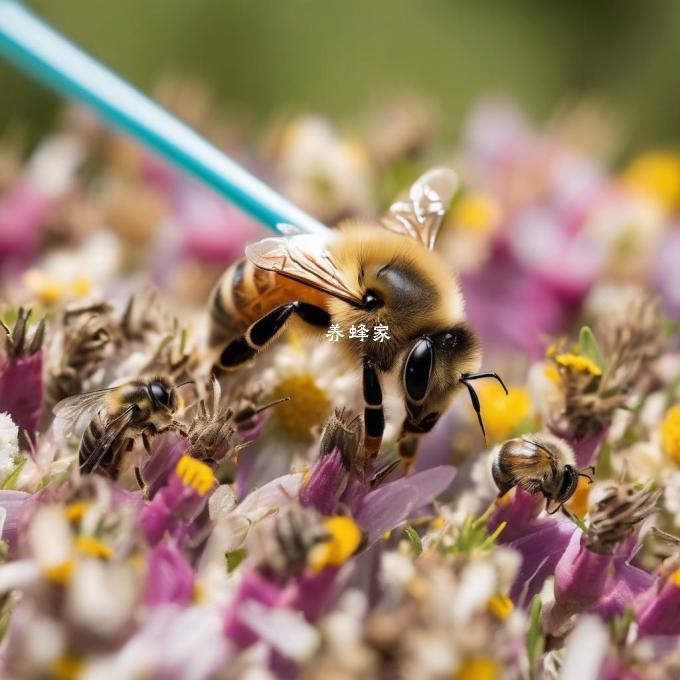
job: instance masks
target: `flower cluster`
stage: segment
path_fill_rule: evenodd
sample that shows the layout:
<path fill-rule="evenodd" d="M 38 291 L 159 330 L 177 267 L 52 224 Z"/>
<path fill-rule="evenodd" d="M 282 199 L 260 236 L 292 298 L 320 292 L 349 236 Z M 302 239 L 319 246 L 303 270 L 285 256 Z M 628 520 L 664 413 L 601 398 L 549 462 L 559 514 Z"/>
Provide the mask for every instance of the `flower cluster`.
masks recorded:
<path fill-rule="evenodd" d="M 433 149 L 435 116 L 427 103 L 403 98 L 371 112 L 365 125 L 346 128 L 314 115 L 277 121 L 259 143 L 215 106 L 203 87 L 170 79 L 159 87 L 158 98 L 305 209 L 326 222 L 374 217 L 435 158 L 458 169 L 462 183 L 446 215 L 436 249 L 460 275 L 468 317 L 509 388 L 488 380 L 475 391 L 489 446 L 477 431 L 477 412 L 458 398 L 423 439 L 407 475 L 397 453 L 405 411 L 402 385 L 385 377 L 382 398 L 386 424 L 382 444 L 375 456 L 367 443 L 361 376 L 333 341 L 380 343 L 398 330 L 394 325 L 334 327 L 308 338 L 294 326 L 246 368 L 215 377 L 206 335 L 206 298 L 217 277 L 262 231 L 206 189 L 74 109 L 24 159 L 13 145 L 0 184 L 0 675 L 33 678 L 347 678 L 404 677 L 496 680 L 521 677 L 607 678 L 675 677 L 680 670 L 680 349 L 674 317 L 680 310 L 677 258 L 680 158 L 667 151 L 646 152 L 622 169 L 609 169 L 591 140 L 600 138 L 597 118 L 578 111 L 538 130 L 509 104 L 487 102 L 472 112 L 457 149 Z"/>

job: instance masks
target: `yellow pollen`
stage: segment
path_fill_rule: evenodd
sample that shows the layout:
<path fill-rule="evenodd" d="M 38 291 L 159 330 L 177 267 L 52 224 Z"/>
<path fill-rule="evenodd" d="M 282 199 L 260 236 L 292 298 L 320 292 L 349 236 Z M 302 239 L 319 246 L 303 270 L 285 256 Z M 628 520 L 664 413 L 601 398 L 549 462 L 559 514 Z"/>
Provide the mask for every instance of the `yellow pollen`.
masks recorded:
<path fill-rule="evenodd" d="M 633 161 L 624 173 L 622 179 L 625 185 L 656 200 L 663 208 L 668 210 L 676 204 L 680 195 L 680 161 L 676 155 L 665 151 L 657 151 L 643 154 Z"/>
<path fill-rule="evenodd" d="M 83 661 L 66 654 L 64 654 L 57 658 L 52 665 L 51 670 L 51 677 L 55 680 L 74 680 L 80 676 L 83 669 Z"/>
<path fill-rule="evenodd" d="M 64 585 L 69 581 L 75 566 L 74 560 L 68 560 L 55 566 L 47 567 L 43 570 L 45 578 L 55 584 Z"/>
<path fill-rule="evenodd" d="M 440 515 L 433 519 L 431 524 L 433 529 L 439 529 L 444 527 L 446 523 L 446 521 L 444 517 Z"/>
<path fill-rule="evenodd" d="M 84 516 L 90 507 L 90 503 L 81 501 L 68 504 L 64 510 L 64 513 L 68 521 L 76 523 L 75 522 L 81 521 Z"/>
<path fill-rule="evenodd" d="M 357 550 L 362 540 L 362 532 L 350 517 L 342 516 L 328 517 L 324 522 L 324 526 L 331 538 L 313 548 L 309 558 L 310 565 L 314 571 L 320 572 L 325 566 L 340 566 Z"/>
<path fill-rule="evenodd" d="M 680 404 L 670 408 L 665 415 L 660 427 L 660 431 L 662 447 L 666 455 L 678 464 L 680 464 Z"/>
<path fill-rule="evenodd" d="M 270 395 L 272 399 L 276 399 L 289 396 L 290 400 L 277 405 L 271 412 L 270 421 L 277 430 L 282 431 L 290 438 L 300 442 L 312 442 L 312 429 L 322 423 L 329 416 L 331 409 L 331 404 L 328 394 L 317 385 L 313 376 L 308 373 L 302 373 L 285 378 L 278 384 Z"/>
<path fill-rule="evenodd" d="M 499 620 L 505 620 L 512 612 L 514 608 L 512 600 L 506 595 L 497 594 L 490 598 L 487 603 L 487 610 Z"/>
<path fill-rule="evenodd" d="M 454 209 L 452 217 L 456 227 L 475 233 L 484 234 L 494 231 L 500 222 L 501 212 L 499 204 L 492 195 L 481 191 L 477 191 L 469 193 L 462 197 L 458 204 Z"/>
<path fill-rule="evenodd" d="M 555 384 L 560 384 L 560 377 L 559 373 L 557 369 L 554 365 L 546 365 L 544 369 L 544 374 L 549 380 Z"/>
<path fill-rule="evenodd" d="M 529 394 L 524 388 L 511 387 L 507 396 L 499 384 L 490 381 L 479 387 L 478 392 L 487 433 L 491 440 L 499 440 L 504 438 L 512 432 L 530 415 L 531 403 Z M 471 412 L 476 422 L 476 416 L 470 407 Z"/>
<path fill-rule="evenodd" d="M 602 375 L 602 370 L 588 357 L 570 353 L 556 355 L 555 360 L 557 364 L 566 368 L 572 368 L 577 371 L 590 373 L 595 376 L 599 376 Z"/>
<path fill-rule="evenodd" d="M 672 573 L 670 578 L 672 582 L 676 587 L 680 588 L 680 569 L 677 569 Z"/>
<path fill-rule="evenodd" d="M 467 660 L 454 676 L 455 680 L 495 680 L 501 676 L 503 669 L 501 664 L 496 660 L 489 657 L 480 657 Z"/>
<path fill-rule="evenodd" d="M 111 547 L 98 540 L 90 536 L 82 536 L 77 538 L 76 543 L 76 548 L 81 554 L 102 559 L 110 559 L 112 555 L 112 551 Z"/>
<path fill-rule="evenodd" d="M 188 455 L 184 455 L 178 462 L 176 468 L 176 474 L 184 484 L 191 487 L 201 495 L 206 495 L 212 488 L 214 484 L 214 476 L 211 468 L 206 464 Z"/>
<path fill-rule="evenodd" d="M 577 487 L 571 499 L 566 503 L 566 507 L 579 517 L 584 517 L 588 511 L 589 503 L 590 483 L 588 479 L 584 477 L 579 477 L 578 480 Z"/>

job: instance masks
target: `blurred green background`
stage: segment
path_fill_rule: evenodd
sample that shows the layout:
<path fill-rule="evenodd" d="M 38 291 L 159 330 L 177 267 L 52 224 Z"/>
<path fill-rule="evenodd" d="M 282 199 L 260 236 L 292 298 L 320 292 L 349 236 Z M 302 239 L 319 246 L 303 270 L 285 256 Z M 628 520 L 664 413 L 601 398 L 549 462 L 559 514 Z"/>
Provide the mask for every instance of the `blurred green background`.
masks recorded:
<path fill-rule="evenodd" d="M 241 106 L 257 122 L 284 111 L 312 111 L 350 120 L 385 95 L 413 92 L 431 97 L 442 109 L 441 127 L 446 138 L 455 139 L 470 105 L 487 93 L 513 96 L 535 119 L 542 119 L 559 107 L 587 96 L 595 99 L 620 127 L 619 154 L 627 155 L 642 146 L 675 145 L 679 136 L 680 1 L 676 0 L 638 0 L 550 2 L 546 0 L 194 0 L 116 0 L 30 0 L 29 5 L 69 37 L 146 91 L 168 72 L 200 77 L 213 89 L 219 101 Z M 32 140 L 52 120 L 59 100 L 2 63 L 0 67 L 0 124 L 20 120 Z"/>

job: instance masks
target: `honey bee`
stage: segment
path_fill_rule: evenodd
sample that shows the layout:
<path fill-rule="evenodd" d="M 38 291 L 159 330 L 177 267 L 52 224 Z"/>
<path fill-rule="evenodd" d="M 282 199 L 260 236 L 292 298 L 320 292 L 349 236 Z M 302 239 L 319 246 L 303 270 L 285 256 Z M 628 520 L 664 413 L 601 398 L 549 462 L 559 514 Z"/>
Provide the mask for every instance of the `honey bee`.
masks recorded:
<path fill-rule="evenodd" d="M 557 512 L 573 495 L 577 487 L 579 477 L 586 477 L 592 484 L 595 468 L 576 469 L 573 451 L 567 443 L 557 437 L 543 433 L 537 433 L 506 441 L 500 448 L 492 464 L 492 476 L 499 490 L 500 498 L 516 485 L 531 493 L 541 492 L 547 501 L 546 509 L 549 514 Z"/>
<path fill-rule="evenodd" d="M 291 321 L 321 339 L 333 323 L 342 329 L 387 327 L 383 341 L 361 341 L 345 335 L 338 344 L 346 356 L 362 371 L 366 454 L 373 457 L 380 449 L 384 427 L 382 374 L 395 374 L 404 396 L 406 411 L 399 438 L 399 451 L 408 469 L 414 461 L 419 436 L 431 430 L 458 390 L 465 384 L 484 433 L 480 404 L 470 381 L 488 376 L 504 382 L 494 373 L 478 373 L 481 357 L 479 341 L 466 320 L 462 296 L 455 275 L 433 248 L 447 208 L 458 186 L 457 175 L 451 170 L 437 167 L 420 177 L 411 187 L 407 197 L 394 203 L 379 221 L 349 220 L 328 234 L 328 239 L 314 235 L 268 238 L 246 247 L 246 257 L 233 265 L 221 277 L 210 296 L 210 345 L 219 357 L 215 368 L 228 371 L 238 369 L 271 344 Z"/>
<path fill-rule="evenodd" d="M 132 450 L 138 437 L 142 438 L 145 448 L 149 450 L 149 437 L 174 427 L 182 430 L 182 425 L 174 420 L 174 415 L 178 411 L 181 400 L 173 383 L 162 377 L 154 377 L 150 379 L 139 379 L 130 381 L 118 386 L 66 398 L 54 406 L 54 415 L 65 420 L 67 431 L 73 428 L 81 418 L 87 415 L 91 418 L 83 434 L 79 449 L 79 464 L 81 472 L 88 474 L 97 471 L 113 479 L 117 478 L 121 470 L 124 454 Z"/>

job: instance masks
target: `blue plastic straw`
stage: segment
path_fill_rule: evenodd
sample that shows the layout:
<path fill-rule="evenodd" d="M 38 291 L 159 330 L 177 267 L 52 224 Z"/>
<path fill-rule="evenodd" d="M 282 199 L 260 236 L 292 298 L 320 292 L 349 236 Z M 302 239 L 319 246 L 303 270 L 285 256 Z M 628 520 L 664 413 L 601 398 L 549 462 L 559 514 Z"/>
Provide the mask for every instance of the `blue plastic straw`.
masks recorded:
<path fill-rule="evenodd" d="M 241 167 L 187 126 L 60 35 L 19 3 L 12 0 L 0 0 L 0 52 L 16 65 L 58 92 L 86 104 L 114 125 L 213 188 L 271 229 L 288 234 L 282 224 L 295 225 L 301 232 L 323 233 L 328 230 L 325 226 L 292 204 Z"/>

